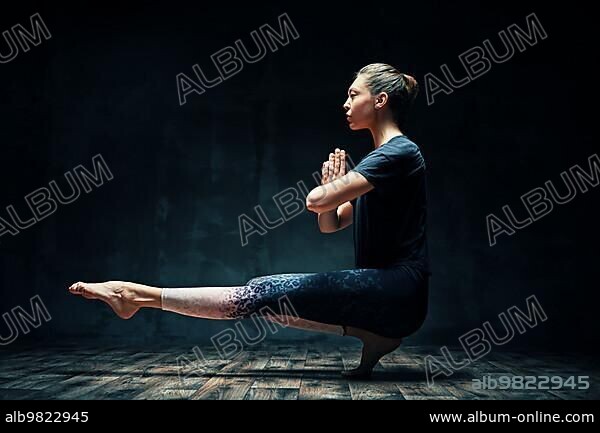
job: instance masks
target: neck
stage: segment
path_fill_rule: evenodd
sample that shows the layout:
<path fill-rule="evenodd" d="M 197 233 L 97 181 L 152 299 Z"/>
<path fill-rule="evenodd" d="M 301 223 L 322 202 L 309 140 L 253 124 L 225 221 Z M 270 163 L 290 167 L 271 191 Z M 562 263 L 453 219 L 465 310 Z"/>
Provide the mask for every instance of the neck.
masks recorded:
<path fill-rule="evenodd" d="M 393 121 L 385 121 L 370 128 L 373 137 L 374 147 L 376 149 L 387 142 L 392 138 L 399 135 L 404 135 L 403 133 Z"/>

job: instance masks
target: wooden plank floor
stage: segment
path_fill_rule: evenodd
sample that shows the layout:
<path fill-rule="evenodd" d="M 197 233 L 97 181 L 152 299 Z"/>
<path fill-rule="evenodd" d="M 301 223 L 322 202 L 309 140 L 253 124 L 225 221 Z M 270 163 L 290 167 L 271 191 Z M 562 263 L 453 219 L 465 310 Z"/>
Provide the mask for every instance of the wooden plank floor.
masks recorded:
<path fill-rule="evenodd" d="M 524 353 L 493 351 L 482 359 L 456 372 L 450 378 L 438 377 L 433 387 L 426 384 L 424 357 L 431 354 L 442 360 L 438 347 L 404 347 L 383 358 L 376 368 L 372 381 L 349 381 L 340 377 L 339 370 L 357 365 L 361 348 L 357 345 L 333 346 L 299 343 L 293 344 L 267 344 L 251 347 L 232 359 L 221 359 L 214 348 L 200 348 L 204 359 L 200 360 L 192 351 L 192 347 L 134 348 L 63 345 L 52 347 L 7 347 L 0 350 L 0 399 L 241 399 L 270 400 L 339 399 L 343 400 L 380 399 L 402 400 L 421 399 L 600 399 L 600 369 L 593 355 L 561 355 L 546 353 Z M 480 379 L 485 375 L 496 377 L 507 375 L 552 376 L 589 376 L 590 390 L 474 390 L 472 379 Z M 194 367 L 183 370 L 177 359 L 182 355 L 195 362 Z M 464 359 L 464 351 L 450 350 L 456 359 Z"/>

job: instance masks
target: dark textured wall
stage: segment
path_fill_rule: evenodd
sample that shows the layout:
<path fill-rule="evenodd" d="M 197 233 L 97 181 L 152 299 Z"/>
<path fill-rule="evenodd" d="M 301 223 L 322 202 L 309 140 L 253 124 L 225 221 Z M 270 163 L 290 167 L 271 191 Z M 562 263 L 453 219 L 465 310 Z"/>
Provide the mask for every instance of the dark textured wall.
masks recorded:
<path fill-rule="evenodd" d="M 423 88 L 407 133 L 421 148 L 429 167 L 429 239 L 432 267 L 430 318 L 411 341 L 417 343 L 458 344 L 458 336 L 488 321 L 499 327 L 498 315 L 514 305 L 526 310 L 525 298 L 535 293 L 549 320 L 513 340 L 512 345 L 590 349 L 597 338 L 598 231 L 600 187 L 591 189 L 511 237 L 499 236 L 497 246 L 489 247 L 485 217 L 508 204 L 521 219 L 526 215 L 519 197 L 550 180 L 561 189 L 560 173 L 577 163 L 589 171 L 588 157 L 597 152 L 596 111 L 589 103 L 596 100 L 597 51 L 593 45 L 594 21 L 582 10 L 543 6 L 456 6 L 442 2 L 366 5 L 364 11 L 348 4 L 330 11 L 316 6 L 253 5 L 247 9 L 167 2 L 141 6 L 63 8 L 34 3 L 2 11 L 0 32 L 18 23 L 29 26 L 29 17 L 38 11 L 53 36 L 7 64 L 1 64 L 2 156 L 0 215 L 6 219 L 8 205 L 29 216 L 24 196 L 54 180 L 68 192 L 64 175 L 80 164 L 91 169 L 93 155 L 101 154 L 114 178 L 16 236 L 0 236 L 2 313 L 18 305 L 29 308 L 29 298 L 39 294 L 53 319 L 23 338 L 54 341 L 68 336 L 116 341 L 181 341 L 199 343 L 232 324 L 192 319 L 156 311 L 144 311 L 129 322 L 120 321 L 104 306 L 70 296 L 65 289 L 75 281 L 129 280 L 164 287 L 242 284 L 253 276 L 285 272 L 314 272 L 353 267 L 352 230 L 326 235 L 318 233 L 316 215 L 306 211 L 263 236 L 253 235 L 246 246 L 241 246 L 238 217 L 261 205 L 272 220 L 281 216 L 272 196 L 301 182 L 313 188 L 312 175 L 335 146 L 344 147 L 356 163 L 372 148 L 369 133 L 348 131 L 341 108 L 354 71 L 369 63 L 383 60 L 417 76 Z M 181 71 L 191 76 L 196 62 L 212 77 L 216 74 L 210 55 L 239 39 L 250 42 L 250 32 L 267 23 L 277 27 L 277 17 L 286 12 L 301 36 L 202 95 L 189 95 L 185 105 L 179 105 L 175 77 Z M 549 37 L 449 95 L 437 94 L 435 105 L 427 105 L 423 78 L 428 71 L 441 76 L 440 66 L 445 63 L 459 77 L 466 75 L 457 56 L 487 39 L 499 46 L 498 32 L 513 24 L 526 28 L 525 16 L 535 11 Z M 275 338 L 310 338 L 312 334 L 287 329 Z M 0 53 L 7 42 L 0 38 Z M 0 334 L 8 334 L 3 321 Z"/>

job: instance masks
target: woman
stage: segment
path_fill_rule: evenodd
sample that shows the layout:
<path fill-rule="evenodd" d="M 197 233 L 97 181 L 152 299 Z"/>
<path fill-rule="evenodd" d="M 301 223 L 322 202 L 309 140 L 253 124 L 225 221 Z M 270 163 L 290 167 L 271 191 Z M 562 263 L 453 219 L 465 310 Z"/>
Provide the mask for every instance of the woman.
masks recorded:
<path fill-rule="evenodd" d="M 109 304 L 118 316 L 124 319 L 130 318 L 142 307 L 155 308 L 195 317 L 225 320 L 247 318 L 257 314 L 269 320 L 298 328 L 360 338 L 363 344 L 361 361 L 357 368 L 342 372 L 345 377 L 367 378 L 380 358 L 399 347 L 403 338 L 421 328 L 427 314 L 429 271 L 426 231 L 426 192 L 425 163 L 418 147 L 402 131 L 409 110 L 418 92 L 418 84 L 413 77 L 401 73 L 391 66 L 379 63 L 366 66 L 356 74 L 343 107 L 351 130 L 369 129 L 373 138 L 374 150 L 364 157 L 356 167 L 346 173 L 345 150 L 336 149 L 322 165 L 322 184 L 310 192 L 306 199 L 307 209 L 318 214 L 319 231 L 330 234 L 354 224 L 355 269 L 313 273 L 289 273 L 254 277 L 243 286 L 178 288 L 159 288 L 119 281 L 92 284 L 79 282 L 69 288 L 70 292 L 91 299 L 99 299 Z"/>

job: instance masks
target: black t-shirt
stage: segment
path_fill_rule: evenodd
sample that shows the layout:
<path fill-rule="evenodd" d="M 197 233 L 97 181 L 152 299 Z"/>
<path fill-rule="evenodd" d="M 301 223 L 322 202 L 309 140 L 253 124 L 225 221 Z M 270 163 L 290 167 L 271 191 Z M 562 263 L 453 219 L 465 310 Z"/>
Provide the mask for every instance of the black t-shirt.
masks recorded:
<path fill-rule="evenodd" d="M 427 201 L 426 172 L 425 162 L 417 145 L 405 136 L 396 136 L 368 154 L 351 170 L 362 174 L 375 188 L 352 201 L 353 209 L 355 264 L 357 268 L 379 268 L 405 264 L 420 268 L 428 275 L 432 275 L 429 263 L 428 248 L 426 232 Z"/>

